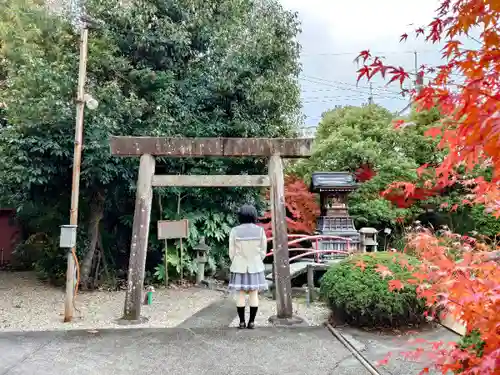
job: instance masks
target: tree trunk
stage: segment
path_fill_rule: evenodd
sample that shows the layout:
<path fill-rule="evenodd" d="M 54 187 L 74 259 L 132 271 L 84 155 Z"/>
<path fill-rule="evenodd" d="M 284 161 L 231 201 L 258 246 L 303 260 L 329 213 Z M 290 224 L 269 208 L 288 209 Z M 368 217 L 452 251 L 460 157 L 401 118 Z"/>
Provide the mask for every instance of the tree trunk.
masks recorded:
<path fill-rule="evenodd" d="M 102 257 L 102 262 L 104 273 L 105 273 L 106 281 L 109 281 L 110 279 L 109 269 L 108 264 L 106 258 L 105 250 L 103 245 L 102 236 L 100 232 L 99 231 L 98 240 L 98 247 L 101 253 Z"/>
<path fill-rule="evenodd" d="M 81 268 L 81 283 L 83 288 L 87 288 L 90 284 L 90 279 L 93 261 L 99 238 L 99 230 L 100 222 L 103 217 L 104 211 L 104 197 L 99 191 L 93 195 L 90 205 L 90 215 L 88 229 L 88 234 L 89 246 L 82 261 Z"/>

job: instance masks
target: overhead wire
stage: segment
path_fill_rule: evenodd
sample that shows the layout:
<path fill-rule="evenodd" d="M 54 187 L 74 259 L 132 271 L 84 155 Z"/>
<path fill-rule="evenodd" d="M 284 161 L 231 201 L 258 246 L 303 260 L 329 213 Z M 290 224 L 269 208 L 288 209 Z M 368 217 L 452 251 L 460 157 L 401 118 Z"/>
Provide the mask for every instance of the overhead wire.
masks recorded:
<path fill-rule="evenodd" d="M 301 54 L 301 57 L 330 56 L 345 56 L 354 55 L 358 56 L 360 54 L 360 50 L 356 52 L 350 52 L 328 53 L 307 53 Z M 381 55 L 388 54 L 386 55 L 405 54 L 413 54 L 416 52 L 413 50 L 409 51 L 371 51 L 369 52 L 373 55 Z M 417 53 L 424 53 L 437 52 L 434 50 L 419 50 L 421 51 L 417 51 Z"/>
<path fill-rule="evenodd" d="M 351 87 L 355 87 L 358 90 L 366 90 L 373 91 L 371 90 L 384 91 L 389 93 L 400 94 L 401 94 L 401 91 L 397 92 L 398 91 L 391 90 L 386 87 L 381 86 L 377 86 L 370 88 L 370 86 L 361 86 L 353 83 L 349 83 L 340 81 L 327 79 L 325 78 L 306 75 L 302 75 L 303 78 L 311 80 L 317 80 L 315 81 L 330 83 L 336 85 L 342 85 Z M 299 78 L 300 80 L 300 75 Z"/>
<path fill-rule="evenodd" d="M 363 95 L 368 96 L 368 95 L 375 96 L 381 99 L 407 100 L 402 97 L 402 95 L 398 96 L 395 91 L 393 96 L 388 93 L 382 92 L 373 92 L 371 93 L 358 88 L 352 87 L 342 87 L 337 85 L 331 84 L 328 82 L 323 82 L 316 80 L 312 80 L 305 78 L 300 78 L 304 81 L 327 86 L 334 88 L 336 90 L 353 92 L 359 95 L 355 96 L 354 95 L 348 96 L 339 96 L 339 98 L 351 99 L 356 97 L 363 100 Z M 316 99 L 321 99 L 326 97 L 324 96 L 322 97 L 316 97 Z M 308 98 L 304 98 L 304 102 L 305 100 Z"/>
<path fill-rule="evenodd" d="M 358 95 L 344 96 L 323 96 L 303 97 L 302 104 L 323 103 L 341 103 L 355 99 L 372 101 L 374 97 L 378 99 L 401 100 L 409 100 L 403 96 L 403 91 L 399 92 L 393 91 L 386 87 L 366 87 L 355 84 L 306 75 L 302 74 L 299 78 L 301 81 L 329 87 L 328 88 L 309 90 L 304 90 L 303 93 L 319 92 L 346 91 L 356 92 Z M 406 51 L 371 51 L 372 55 L 379 55 L 411 54 L 415 55 L 423 53 L 439 52 L 435 50 L 422 50 L 418 51 L 412 50 Z M 340 52 L 338 53 L 301 54 L 301 57 L 324 57 L 355 56 L 359 56 L 360 52 Z M 400 115 L 410 108 L 413 102 L 411 100 L 403 109 L 396 112 Z M 464 78 L 464 76 L 458 72 L 449 72 L 450 77 Z M 425 79 L 433 81 L 432 73 L 430 72 L 422 77 Z M 461 86 L 452 79 L 446 86 Z M 408 71 L 409 75 L 416 76 L 418 72 L 414 71 Z M 398 96 L 389 96 L 389 94 L 394 94 Z M 314 118 L 309 116 L 308 119 Z"/>

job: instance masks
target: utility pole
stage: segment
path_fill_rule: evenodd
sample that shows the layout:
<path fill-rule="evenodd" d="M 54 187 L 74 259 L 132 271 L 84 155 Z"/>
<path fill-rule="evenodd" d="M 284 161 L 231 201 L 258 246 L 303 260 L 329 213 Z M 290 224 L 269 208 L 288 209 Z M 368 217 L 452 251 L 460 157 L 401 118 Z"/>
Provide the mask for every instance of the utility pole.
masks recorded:
<path fill-rule="evenodd" d="M 374 104 L 373 98 L 373 94 L 372 90 L 373 90 L 372 86 L 372 82 L 370 82 L 369 85 L 370 95 L 368 99 L 368 104 L 370 105 Z"/>
<path fill-rule="evenodd" d="M 414 51 L 414 59 L 415 79 L 415 88 L 418 94 L 420 92 L 423 82 L 421 75 L 419 74 L 418 67 L 418 52 L 416 51 Z"/>
<path fill-rule="evenodd" d="M 80 172 L 83 137 L 83 127 L 85 99 L 85 89 L 88 42 L 88 25 L 84 20 L 81 25 L 80 36 L 80 53 L 78 83 L 77 89 L 76 106 L 76 119 L 75 134 L 72 181 L 71 201 L 70 218 L 70 225 L 78 226 L 78 220 L 79 189 L 80 181 Z M 76 247 L 73 247 L 68 254 L 67 265 L 66 284 L 65 307 L 64 322 L 71 322 L 73 315 L 75 294 L 77 290 L 79 276 L 75 279 L 76 274 L 79 274 L 79 268 L 76 253 Z"/>

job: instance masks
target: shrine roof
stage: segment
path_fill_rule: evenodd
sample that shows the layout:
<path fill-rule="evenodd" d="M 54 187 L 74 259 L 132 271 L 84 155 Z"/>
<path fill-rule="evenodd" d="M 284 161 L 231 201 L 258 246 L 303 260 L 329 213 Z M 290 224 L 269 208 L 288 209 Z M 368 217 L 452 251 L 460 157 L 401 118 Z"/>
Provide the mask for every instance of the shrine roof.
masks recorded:
<path fill-rule="evenodd" d="M 334 191 L 351 191 L 357 188 L 358 186 L 352 174 L 348 172 L 316 172 L 312 174 L 310 189 L 311 192 Z"/>

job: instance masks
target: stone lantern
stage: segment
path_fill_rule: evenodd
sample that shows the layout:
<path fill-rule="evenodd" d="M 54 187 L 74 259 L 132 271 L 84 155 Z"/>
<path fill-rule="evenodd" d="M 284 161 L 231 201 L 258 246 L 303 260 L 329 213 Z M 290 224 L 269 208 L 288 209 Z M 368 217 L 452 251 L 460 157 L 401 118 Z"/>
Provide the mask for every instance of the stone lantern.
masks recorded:
<path fill-rule="evenodd" d="M 377 236 L 378 232 L 377 229 L 369 227 L 364 227 L 359 230 L 360 236 L 360 240 L 362 251 L 363 252 L 376 252 L 378 243 L 377 240 Z"/>
<path fill-rule="evenodd" d="M 200 242 L 193 248 L 196 252 L 196 261 L 198 265 L 198 271 L 196 277 L 196 284 L 200 284 L 204 281 L 205 269 L 205 265 L 208 261 L 208 255 L 210 248 L 205 242 L 205 238 L 203 235 L 200 239 Z"/>

